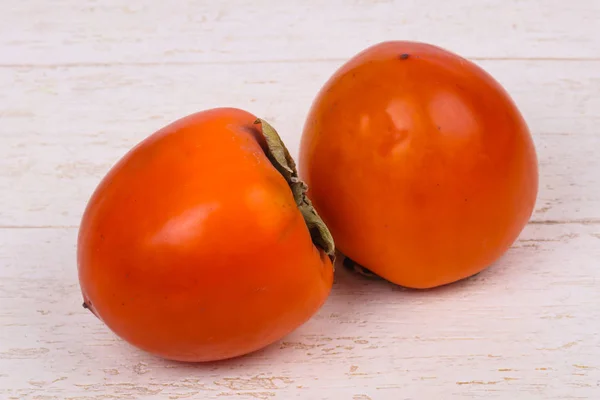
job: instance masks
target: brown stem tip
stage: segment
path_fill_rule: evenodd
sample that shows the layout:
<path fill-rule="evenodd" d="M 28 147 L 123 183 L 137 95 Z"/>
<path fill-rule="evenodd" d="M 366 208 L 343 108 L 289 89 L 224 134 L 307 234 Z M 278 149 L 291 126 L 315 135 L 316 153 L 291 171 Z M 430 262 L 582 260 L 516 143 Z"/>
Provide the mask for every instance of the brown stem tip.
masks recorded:
<path fill-rule="evenodd" d="M 346 256 L 343 261 L 343 266 L 352 271 L 358 274 L 366 277 L 372 279 L 379 280 L 382 278 L 377 275 L 368 269 L 362 266 Z"/>
<path fill-rule="evenodd" d="M 324 251 L 334 263 L 335 257 L 335 246 L 333 238 L 327 227 L 314 208 L 306 193 L 308 188 L 306 184 L 299 179 L 296 165 L 285 145 L 274 128 L 265 121 L 259 118 L 253 123 L 262 125 L 262 132 L 267 144 L 267 149 L 266 154 L 273 165 L 281 174 L 285 179 L 291 189 L 297 205 L 303 216 L 310 233 L 313 243 Z"/>

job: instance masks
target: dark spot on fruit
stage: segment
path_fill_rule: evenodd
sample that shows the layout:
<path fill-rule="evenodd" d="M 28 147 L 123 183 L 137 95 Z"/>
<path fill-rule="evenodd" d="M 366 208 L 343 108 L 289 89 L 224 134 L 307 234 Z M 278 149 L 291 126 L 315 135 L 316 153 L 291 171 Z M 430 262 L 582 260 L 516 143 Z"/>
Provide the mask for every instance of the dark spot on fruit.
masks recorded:
<path fill-rule="evenodd" d="M 400 55 L 399 58 L 401 60 L 405 60 L 409 58 L 410 56 L 409 54 L 405 53 L 404 53 Z"/>
<path fill-rule="evenodd" d="M 83 301 L 82 306 L 84 309 L 89 309 L 89 305 L 85 302 L 84 303 Z"/>

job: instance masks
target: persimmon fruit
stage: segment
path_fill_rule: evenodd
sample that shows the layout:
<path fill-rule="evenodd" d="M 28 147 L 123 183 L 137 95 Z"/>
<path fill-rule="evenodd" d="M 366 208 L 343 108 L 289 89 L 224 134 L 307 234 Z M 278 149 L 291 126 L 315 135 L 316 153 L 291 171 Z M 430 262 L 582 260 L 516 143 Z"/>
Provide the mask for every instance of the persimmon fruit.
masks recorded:
<path fill-rule="evenodd" d="M 525 120 L 506 90 L 489 74 L 472 62 L 449 51 L 430 44 L 404 41 L 391 41 L 373 45 L 356 55 L 338 69 L 317 94 L 305 122 L 298 163 L 301 177 L 308 184 L 311 200 L 333 235 L 338 249 L 356 264 L 393 283 L 412 288 L 431 288 L 460 280 L 484 270 L 503 255 L 519 235 L 531 216 L 538 192 L 538 169 L 535 148 Z"/>
<path fill-rule="evenodd" d="M 119 336 L 136 347 L 168 359 L 184 361 L 214 361 L 243 355 L 262 348 L 280 339 L 307 321 L 324 303 L 332 287 L 334 246 L 331 236 L 306 197 L 306 185 L 298 179 L 294 163 L 274 129 L 264 121 L 245 111 L 232 108 L 218 108 L 199 112 L 177 120 L 144 139 L 113 166 L 94 192 L 84 212 L 78 236 L 78 272 L 85 306 Z"/>

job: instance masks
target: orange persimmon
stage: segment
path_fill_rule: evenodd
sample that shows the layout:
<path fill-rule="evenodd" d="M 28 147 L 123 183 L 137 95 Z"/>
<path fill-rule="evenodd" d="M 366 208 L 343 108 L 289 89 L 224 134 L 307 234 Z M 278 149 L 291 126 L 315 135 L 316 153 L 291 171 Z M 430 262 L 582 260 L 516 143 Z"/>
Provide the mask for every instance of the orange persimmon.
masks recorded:
<path fill-rule="evenodd" d="M 323 304 L 331 289 L 333 277 L 333 243 L 327 229 L 314 211 L 305 195 L 306 186 L 298 179 L 294 163 L 275 131 L 265 122 L 245 111 L 231 108 L 217 108 L 193 114 L 172 123 L 148 137 L 126 154 L 108 173 L 93 194 L 83 215 L 78 238 L 78 269 L 84 304 L 117 335 L 141 349 L 168 359 L 187 361 L 213 361 L 238 356 L 260 349 L 278 340 L 308 320 Z"/>
<path fill-rule="evenodd" d="M 417 42 L 394 41 L 377 44 L 366 49 L 341 66 L 322 88 L 315 99 L 305 122 L 299 160 L 300 175 L 308 185 L 313 204 L 333 234 L 338 249 L 355 263 L 396 284 L 413 288 L 430 288 L 463 279 L 481 271 L 498 259 L 516 239 L 532 215 L 538 188 L 538 171 L 535 148 L 524 118 L 509 95 L 493 77 L 472 62 L 436 46 Z"/>

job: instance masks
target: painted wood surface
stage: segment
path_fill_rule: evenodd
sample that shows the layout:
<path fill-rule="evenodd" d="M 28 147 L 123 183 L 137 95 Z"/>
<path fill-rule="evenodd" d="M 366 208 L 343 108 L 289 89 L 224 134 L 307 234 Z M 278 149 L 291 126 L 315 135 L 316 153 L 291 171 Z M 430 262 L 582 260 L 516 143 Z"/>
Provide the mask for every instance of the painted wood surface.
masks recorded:
<path fill-rule="evenodd" d="M 0 5 L 0 399 L 354 399 L 600 399 L 600 128 L 600 2 L 594 0 L 552 1 L 289 1 L 119 1 L 31 0 Z M 224 105 L 245 108 L 274 124 L 296 155 L 304 117 L 317 90 L 346 59 L 371 44 L 390 39 L 424 40 L 445 47 L 472 59 L 495 76 L 510 92 L 531 126 L 540 161 L 540 193 L 533 219 L 510 251 L 495 266 L 464 282 L 429 291 L 410 291 L 357 276 L 338 267 L 334 290 L 324 307 L 305 325 L 276 344 L 250 356 L 213 364 L 191 365 L 164 361 L 136 350 L 119 339 L 82 308 L 76 274 L 75 241 L 79 219 L 92 190 L 113 163 L 142 138 L 175 119 L 197 110 Z"/>

